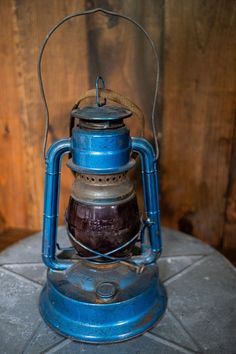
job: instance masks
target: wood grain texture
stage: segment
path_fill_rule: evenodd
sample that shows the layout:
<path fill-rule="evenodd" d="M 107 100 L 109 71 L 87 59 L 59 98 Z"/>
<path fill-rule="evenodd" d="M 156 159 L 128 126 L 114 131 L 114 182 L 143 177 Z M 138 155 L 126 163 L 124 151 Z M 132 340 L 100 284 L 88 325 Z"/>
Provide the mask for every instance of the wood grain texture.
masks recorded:
<path fill-rule="evenodd" d="M 227 198 L 225 214 L 225 219 L 223 237 L 223 248 L 224 254 L 232 260 L 236 266 L 236 113 L 235 115 L 235 119 L 233 137 L 233 145 L 231 158 L 230 171 L 230 176 L 229 180 Z"/>
<path fill-rule="evenodd" d="M 90 83 L 93 87 L 98 73 L 102 75 L 108 87 L 130 98 L 133 102 L 137 103 L 144 112 L 146 119 L 146 133 L 150 135 L 150 118 L 154 91 L 156 63 L 150 46 L 142 32 L 131 23 L 123 19 L 111 16 L 101 15 L 92 16 L 87 18 L 88 39 L 89 41 Z M 142 25 L 149 33 L 158 49 L 160 49 L 162 31 L 163 29 L 163 0 L 154 1 L 152 0 L 143 1 L 139 0 L 118 1 L 110 0 L 90 0 L 85 2 L 87 10 L 96 7 L 102 7 L 108 10 L 124 14 L 130 16 Z M 135 136 L 137 130 L 137 124 L 133 119 L 125 121 Z"/>
<path fill-rule="evenodd" d="M 164 101 L 163 130 L 161 161 L 163 221 L 166 225 L 177 227 L 198 237 L 214 245 L 220 245 L 222 241 L 225 216 L 226 193 L 228 184 L 233 135 L 233 129 L 235 109 L 236 79 L 235 13 L 236 1 L 183 1 L 166 0 L 165 5 L 165 36 Z"/>
<path fill-rule="evenodd" d="M 70 13 L 83 9 L 83 1 L 72 1 L 68 2 L 55 0 L 51 1 L 27 0 L 21 1 L 13 0 L 0 2 L 3 21 L 0 42 L 6 49 L 0 52 L 5 66 L 1 66 L 1 76 L 6 84 L 2 88 L 0 115 L 4 121 L 2 133 L 4 137 L 1 142 L 1 156 L 5 156 L 2 162 L 1 187 L 1 219 L 4 227 L 20 227 L 30 229 L 40 229 L 42 221 L 44 164 L 42 156 L 42 145 L 44 129 L 44 114 L 38 87 L 36 68 L 38 51 L 44 37 L 51 27 L 62 18 Z M 51 122 L 49 132 L 49 143 L 61 137 L 68 135 L 68 126 L 70 110 L 81 94 L 88 89 L 87 48 L 86 50 L 87 36 L 84 17 L 78 21 L 74 20 L 67 24 L 55 35 L 45 53 L 45 59 L 43 63 L 43 75 L 45 82 L 45 87 L 51 114 Z M 64 168 L 61 185 L 61 205 L 60 222 L 63 222 L 63 211 L 67 205 L 72 179 L 71 172 Z"/>
<path fill-rule="evenodd" d="M 133 24 L 123 19 L 112 16 L 99 15 L 87 18 L 87 25 L 89 45 L 88 54 L 90 65 L 90 71 L 89 76 L 91 86 L 94 86 L 95 80 L 98 73 L 105 79 L 107 87 L 118 92 L 123 95 L 128 97 L 143 110 L 145 117 L 145 136 L 152 140 L 151 125 L 151 115 L 155 85 L 156 69 L 156 64 L 153 52 L 147 40 L 141 31 Z M 113 0 L 90 0 L 85 2 L 87 10 L 96 7 L 102 7 L 108 10 L 126 15 L 131 17 L 143 26 L 148 32 L 152 38 L 158 51 L 161 51 L 163 31 L 163 17 L 164 0 L 155 1 L 151 0 L 146 1 L 136 0 L 122 1 L 118 2 Z M 130 173 L 135 183 L 140 209 L 143 209 L 143 200 L 141 184 L 141 175 L 138 168 Z M 125 121 L 130 129 L 132 135 L 137 135 L 139 129 L 138 124 L 133 116 Z M 159 86 L 159 94 L 161 98 L 162 86 L 162 81 Z M 161 104 L 157 113 L 160 115 Z M 162 61 L 160 57 L 161 69 L 162 71 Z"/>
<path fill-rule="evenodd" d="M 0 75 L 1 79 L 0 92 L 0 111 L 1 123 L 0 128 L 1 132 L 0 147 L 1 164 L 0 183 L 0 231 L 7 227 L 13 223 L 22 227 L 28 222 L 28 194 L 26 188 L 25 177 L 26 173 L 25 168 L 27 162 L 24 155 L 24 128 L 21 123 L 19 116 L 23 109 L 23 104 L 19 92 L 18 75 L 19 77 L 19 69 L 16 62 L 17 57 L 16 52 L 15 31 L 15 27 L 12 20 L 13 12 L 12 3 L 8 1 L 0 1 L 0 8 L 1 14 L 3 14 L 0 24 L 1 28 L 0 51 Z"/>

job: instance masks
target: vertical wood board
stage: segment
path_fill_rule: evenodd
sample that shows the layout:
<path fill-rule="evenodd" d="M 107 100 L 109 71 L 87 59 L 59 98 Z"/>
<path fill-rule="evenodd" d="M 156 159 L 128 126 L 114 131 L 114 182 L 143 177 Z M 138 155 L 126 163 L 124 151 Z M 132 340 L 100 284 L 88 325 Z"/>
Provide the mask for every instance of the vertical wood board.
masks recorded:
<path fill-rule="evenodd" d="M 166 0 L 165 5 L 165 33 L 164 100 L 163 131 L 161 160 L 162 192 L 162 216 L 165 224 L 190 233 L 214 245 L 219 245 L 222 240 L 223 231 L 226 193 L 229 175 L 229 167 L 232 145 L 236 87 L 236 72 L 235 67 L 236 57 L 235 34 L 235 1 L 181 1 Z"/>

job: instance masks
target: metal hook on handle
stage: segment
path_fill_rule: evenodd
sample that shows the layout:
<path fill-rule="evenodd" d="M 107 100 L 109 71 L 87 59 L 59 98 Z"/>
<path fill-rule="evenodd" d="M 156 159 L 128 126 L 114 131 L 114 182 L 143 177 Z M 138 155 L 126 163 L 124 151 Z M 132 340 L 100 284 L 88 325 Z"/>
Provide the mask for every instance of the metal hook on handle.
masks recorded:
<path fill-rule="evenodd" d="M 159 60 L 156 48 L 153 41 L 149 35 L 143 27 L 137 22 L 133 19 L 128 16 L 111 11 L 100 8 L 95 8 L 95 9 L 74 13 L 64 18 L 55 25 L 48 33 L 45 38 L 39 51 L 37 67 L 38 77 L 41 96 L 44 105 L 45 113 L 45 131 L 44 135 L 43 148 L 44 158 L 46 158 L 46 149 L 48 133 L 49 125 L 49 111 L 45 93 L 44 88 L 42 76 L 42 59 L 45 47 L 50 38 L 57 29 L 67 21 L 75 17 L 86 15 L 94 14 L 98 12 L 122 18 L 132 23 L 138 27 L 143 33 L 149 42 L 149 43 L 152 48 L 156 61 L 156 79 L 151 116 L 152 130 L 155 146 L 155 158 L 157 159 L 159 154 L 157 134 L 156 132 L 155 113 L 159 81 Z"/>
<path fill-rule="evenodd" d="M 106 98 L 104 98 L 103 102 L 100 102 L 100 97 L 99 92 L 100 88 L 104 89 L 105 87 L 105 83 L 104 79 L 100 76 L 97 76 L 96 81 L 95 88 L 96 86 L 96 103 L 98 107 L 102 107 L 102 106 L 106 105 Z M 100 81 L 102 86 L 100 87 L 99 85 Z"/>

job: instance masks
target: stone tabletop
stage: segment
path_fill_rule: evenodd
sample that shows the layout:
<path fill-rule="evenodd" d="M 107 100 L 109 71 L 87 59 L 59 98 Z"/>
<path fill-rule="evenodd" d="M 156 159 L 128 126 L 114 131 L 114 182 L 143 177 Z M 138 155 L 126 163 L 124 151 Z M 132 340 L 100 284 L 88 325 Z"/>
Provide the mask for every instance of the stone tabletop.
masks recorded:
<path fill-rule="evenodd" d="M 74 342 L 55 333 L 41 319 L 38 309 L 38 301 L 40 292 L 45 281 L 46 269 L 41 262 L 41 233 L 36 234 L 17 243 L 0 254 L 0 353 L 15 354 L 61 353 L 66 354 L 80 353 L 97 354 L 156 354 L 195 353 L 230 354 L 236 353 L 236 276 L 235 269 L 224 257 L 207 245 L 196 239 L 182 233 L 164 228 L 163 233 L 163 254 L 159 261 L 160 276 L 166 287 L 168 295 L 168 308 L 163 318 L 156 327 L 143 335 L 125 342 L 114 344 L 99 345 Z M 59 228 L 59 239 L 61 244 L 66 245 L 67 237 L 63 228 Z"/>

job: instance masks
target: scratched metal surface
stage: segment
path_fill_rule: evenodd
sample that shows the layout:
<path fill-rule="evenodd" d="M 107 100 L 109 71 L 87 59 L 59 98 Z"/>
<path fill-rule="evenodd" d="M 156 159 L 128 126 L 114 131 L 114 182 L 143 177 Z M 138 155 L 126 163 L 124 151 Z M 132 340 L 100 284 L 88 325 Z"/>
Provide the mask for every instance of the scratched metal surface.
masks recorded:
<path fill-rule="evenodd" d="M 164 252 L 159 262 L 160 275 L 167 289 L 168 295 L 168 310 L 159 324 L 150 331 L 139 337 L 122 343 L 103 345 L 94 345 L 74 342 L 56 334 L 44 324 L 38 311 L 38 297 L 46 277 L 46 270 L 41 261 L 40 255 L 41 247 L 41 234 L 36 234 L 10 247 L 0 254 L 0 353 L 15 354 L 60 353 L 119 354 L 151 354 L 200 353 L 225 354 L 236 353 L 236 277 L 235 268 L 222 256 L 206 244 L 182 233 L 164 228 L 163 233 Z M 60 243 L 67 245 L 67 239 L 63 228 L 59 228 L 59 235 Z"/>

